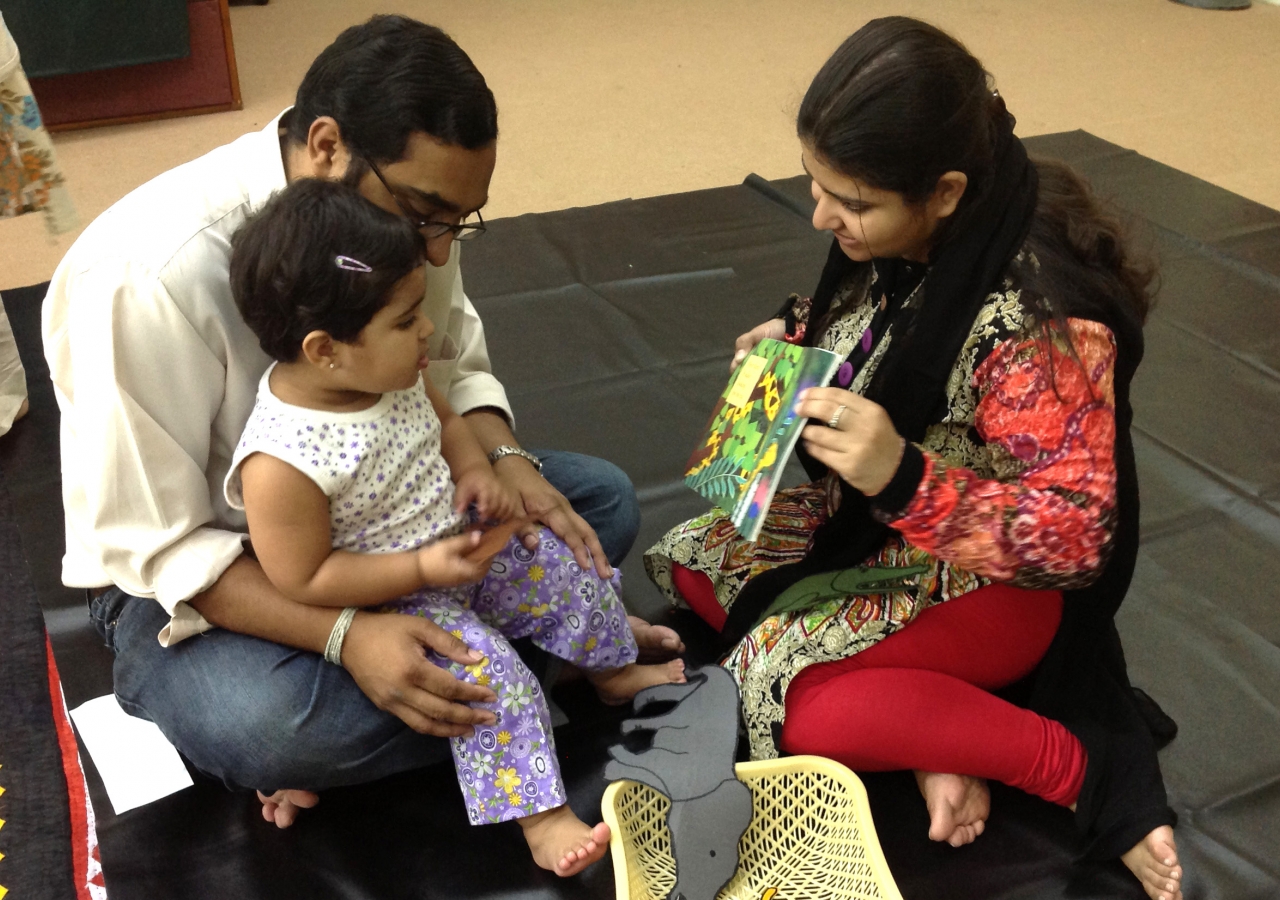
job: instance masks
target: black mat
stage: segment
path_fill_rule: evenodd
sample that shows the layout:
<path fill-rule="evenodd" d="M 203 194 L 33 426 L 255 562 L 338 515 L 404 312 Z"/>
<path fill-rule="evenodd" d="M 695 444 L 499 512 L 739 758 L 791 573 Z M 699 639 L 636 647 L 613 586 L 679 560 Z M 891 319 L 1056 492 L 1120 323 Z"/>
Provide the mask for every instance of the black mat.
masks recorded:
<path fill-rule="evenodd" d="M 1133 590 L 1119 617 L 1133 676 L 1181 723 L 1181 735 L 1161 756 L 1179 827 L 1189 898 L 1280 896 L 1280 604 L 1280 314 L 1280 214 L 1080 131 L 1028 140 L 1031 151 L 1064 158 L 1088 173 L 1098 190 L 1140 221 L 1164 261 L 1164 294 L 1147 332 L 1148 352 L 1133 389 L 1143 504 L 1143 548 Z M 463 253 L 466 285 L 484 319 L 497 374 L 508 385 L 524 443 L 592 452 L 621 464 L 636 482 L 645 519 L 637 550 L 623 567 L 627 601 L 641 615 L 665 616 L 663 602 L 644 578 L 638 553 L 668 527 L 704 506 L 677 478 L 726 374 L 732 339 L 770 314 L 790 291 L 812 291 L 828 242 L 809 227 L 807 183 L 749 180 L 745 185 L 501 220 Z M 606 864 L 564 883 L 533 868 L 514 827 L 468 829 L 448 765 L 331 794 L 289 832 L 277 832 L 257 818 L 256 801 L 205 784 L 117 818 L 97 791 L 105 875 L 113 898 L 489 898 L 612 897 L 612 876 Z M 908 776 L 866 777 L 883 845 L 905 898 L 1143 897 L 1135 881 L 1118 865 L 1075 864 L 1069 815 L 1015 791 L 995 789 L 988 832 L 960 851 L 926 841 L 924 808 Z M 32 575 L 72 704 L 109 690 L 109 658 L 90 636 L 80 598 L 56 584 L 62 538 L 56 464 L 56 413 L 47 384 L 31 365 L 33 414 L 0 443 L 0 458 Z M 557 736 L 574 807 L 586 818 L 599 806 L 605 746 L 616 739 L 617 720 L 574 691 L 559 692 L 572 720 Z M 38 354 L 37 290 L 5 295 L 25 357 Z"/>

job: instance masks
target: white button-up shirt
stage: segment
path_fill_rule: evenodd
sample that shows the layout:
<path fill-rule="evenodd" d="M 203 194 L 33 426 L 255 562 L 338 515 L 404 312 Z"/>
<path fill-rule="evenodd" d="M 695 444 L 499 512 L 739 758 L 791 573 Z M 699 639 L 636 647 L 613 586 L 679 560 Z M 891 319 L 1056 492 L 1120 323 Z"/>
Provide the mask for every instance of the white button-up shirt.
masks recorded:
<path fill-rule="evenodd" d="M 43 309 L 44 346 L 61 412 L 61 454 L 67 549 L 63 562 L 63 582 L 72 588 L 116 585 L 131 594 L 157 599 L 172 618 L 159 640 L 167 646 L 211 627 L 186 601 L 212 585 L 241 552 L 246 535 L 246 518 L 227 504 L 221 487 L 269 360 L 236 309 L 229 285 L 230 238 L 240 225 L 286 183 L 276 121 L 156 178 L 115 203 L 85 230 L 55 271 Z M 491 373 L 482 325 L 463 290 L 456 243 L 446 266 L 428 269 L 424 311 L 437 326 L 429 344 L 429 375 L 458 412 L 493 406 L 512 418 L 504 389 Z"/>

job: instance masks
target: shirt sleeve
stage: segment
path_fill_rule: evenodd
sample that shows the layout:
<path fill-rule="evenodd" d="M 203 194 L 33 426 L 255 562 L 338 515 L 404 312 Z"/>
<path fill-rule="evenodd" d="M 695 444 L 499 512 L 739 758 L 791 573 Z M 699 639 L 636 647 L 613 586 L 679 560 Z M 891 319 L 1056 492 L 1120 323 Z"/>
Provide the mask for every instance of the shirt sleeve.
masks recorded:
<path fill-rule="evenodd" d="M 918 480 L 906 506 L 891 503 L 878 514 L 909 541 L 941 559 L 994 580 L 1037 589 L 1067 589 L 1085 586 L 1100 574 L 1109 556 L 1116 515 L 1114 373 L 1116 350 L 1113 334 L 1100 323 L 1069 319 L 1066 334 L 1055 330 L 1048 338 L 1020 336 L 1004 341 L 979 367 L 973 378 L 978 398 L 974 426 L 992 452 L 997 478 L 982 478 L 970 469 L 950 464 L 938 454 L 912 446 L 901 470 Z M 877 507 L 884 505 L 884 494 L 872 500 Z"/>
<path fill-rule="evenodd" d="M 448 336 L 456 347 L 457 356 L 445 394 L 453 409 L 460 414 L 484 407 L 490 407 L 500 410 L 514 429 L 514 418 L 504 387 L 492 373 L 483 326 L 479 316 L 463 289 L 460 267 L 455 265 L 451 291 Z M 455 243 L 455 255 L 460 251 Z"/>
<path fill-rule="evenodd" d="M 64 580 L 89 579 L 95 570 L 128 593 L 156 599 L 173 618 L 159 639 L 167 645 L 211 627 L 186 601 L 212 585 L 241 552 L 245 535 L 214 526 L 208 471 L 212 427 L 223 398 L 226 378 L 225 363 L 182 314 L 157 277 L 124 264 L 93 267 L 64 282 L 46 326 L 46 342 L 62 415 L 62 458 L 69 543 L 74 540 L 82 573 L 70 572 L 72 553 L 64 567 Z"/>

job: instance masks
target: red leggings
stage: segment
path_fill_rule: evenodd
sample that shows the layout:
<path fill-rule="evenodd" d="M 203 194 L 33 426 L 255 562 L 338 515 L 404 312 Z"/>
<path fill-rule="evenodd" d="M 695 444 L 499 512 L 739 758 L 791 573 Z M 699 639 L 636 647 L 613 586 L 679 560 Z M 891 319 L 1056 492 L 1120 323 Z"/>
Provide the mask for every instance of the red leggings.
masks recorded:
<path fill-rule="evenodd" d="M 1061 618 L 1062 594 L 1055 591 L 1032 591 L 994 584 L 923 611 L 906 627 L 864 651 L 841 660 L 809 666 L 791 681 L 785 698 L 786 716 L 780 745 L 787 753 L 821 755 L 860 771 L 915 770 L 962 774 L 1000 781 L 1065 807 L 1075 803 L 1084 779 L 1086 755 L 1082 744 L 1061 724 L 995 697 L 990 691 L 1012 684 L 1032 671 L 1050 645 Z M 719 629 L 725 618 L 706 576 L 676 565 L 673 581 L 695 612 Z"/>

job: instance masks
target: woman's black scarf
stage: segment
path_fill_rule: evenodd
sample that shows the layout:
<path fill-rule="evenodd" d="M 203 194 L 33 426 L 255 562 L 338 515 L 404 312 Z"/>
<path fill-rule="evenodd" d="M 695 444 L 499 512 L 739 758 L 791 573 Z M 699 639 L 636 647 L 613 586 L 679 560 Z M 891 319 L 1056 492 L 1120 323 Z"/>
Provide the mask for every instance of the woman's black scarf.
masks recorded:
<path fill-rule="evenodd" d="M 969 185 L 980 193 L 948 228 L 948 238 L 938 247 L 923 281 L 923 301 L 904 322 L 905 309 L 894 326 L 894 339 L 865 394 L 886 410 L 900 435 L 910 442 L 922 441 L 927 427 L 939 420 L 945 406 L 947 381 L 978 313 L 991 292 L 999 287 L 1009 264 L 1026 240 L 1036 207 L 1038 176 L 1020 140 L 1013 135 L 1013 117 L 1005 112 L 998 126 L 994 165 L 987 185 Z M 867 496 L 843 482 L 840 510 L 816 530 L 809 552 L 802 561 L 765 572 L 748 582 L 733 603 L 720 638 L 725 649 L 731 648 L 751 629 L 775 597 L 805 576 L 859 566 L 885 544 L 891 530 L 873 517 Z M 812 329 L 824 317 L 839 286 L 857 267 L 834 242 L 808 318 Z"/>

